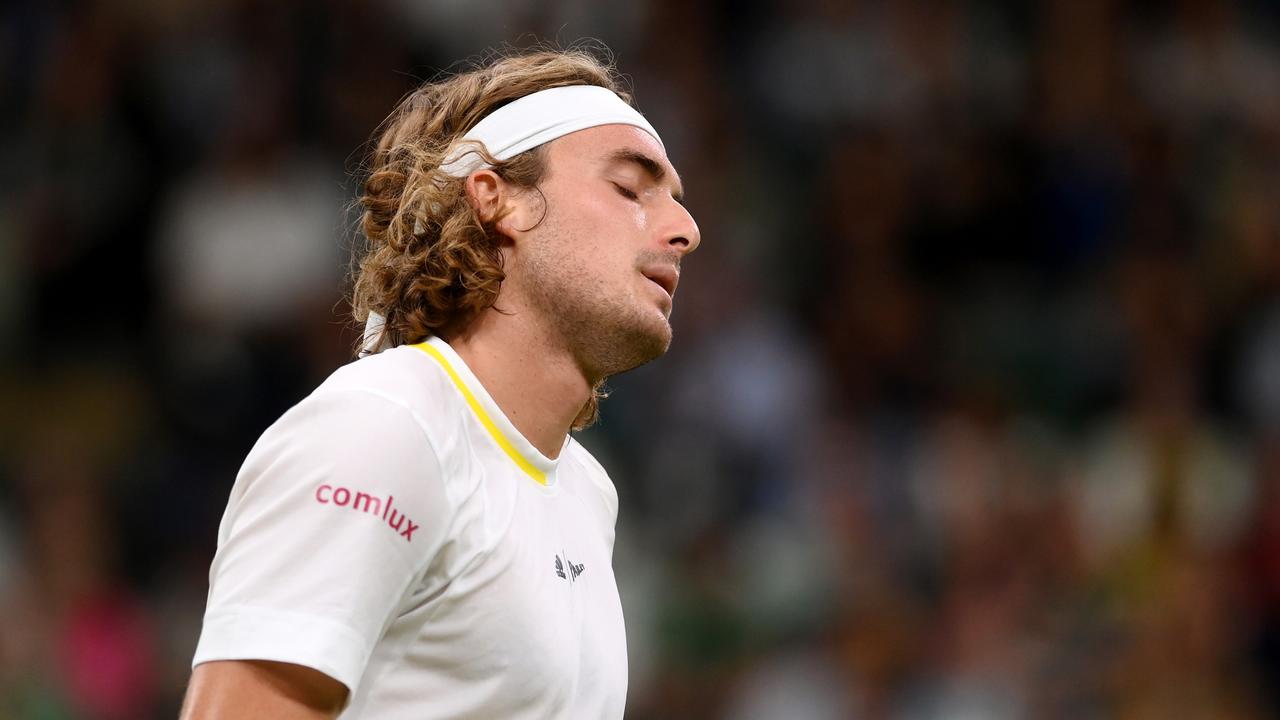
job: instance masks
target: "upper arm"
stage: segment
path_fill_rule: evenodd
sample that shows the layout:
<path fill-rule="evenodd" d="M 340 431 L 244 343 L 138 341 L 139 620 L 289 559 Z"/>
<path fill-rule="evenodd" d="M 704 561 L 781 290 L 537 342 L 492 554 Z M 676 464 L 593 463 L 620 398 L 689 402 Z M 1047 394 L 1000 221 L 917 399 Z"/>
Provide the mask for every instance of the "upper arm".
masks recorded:
<path fill-rule="evenodd" d="M 289 663 L 258 661 L 215 661 L 199 665 L 194 670 L 180 720 L 214 720 L 248 718 L 272 718 L 282 720 L 330 720 L 336 717 L 345 703 L 348 690 L 343 684 L 313 669 Z"/>

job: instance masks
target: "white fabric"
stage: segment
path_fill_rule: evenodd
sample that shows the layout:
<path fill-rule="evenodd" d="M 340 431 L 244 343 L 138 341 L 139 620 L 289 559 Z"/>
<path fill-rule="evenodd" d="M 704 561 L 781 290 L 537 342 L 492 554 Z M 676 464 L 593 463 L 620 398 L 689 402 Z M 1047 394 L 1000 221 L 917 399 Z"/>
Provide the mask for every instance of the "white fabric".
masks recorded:
<path fill-rule="evenodd" d="M 463 177 L 488 166 L 474 148 L 481 144 L 496 160 L 503 161 L 570 133 L 597 126 L 619 124 L 635 126 L 650 134 L 661 145 L 662 141 L 656 130 L 642 115 L 612 91 L 599 86 L 577 85 L 543 90 L 512 101 L 486 116 L 464 135 L 441 169 L 454 177 Z M 364 329 L 361 356 L 366 356 L 386 347 L 382 333 L 386 320 L 380 313 L 370 312 Z"/>
<path fill-rule="evenodd" d="M 415 347 L 396 348 L 343 367 L 262 434 L 236 479 L 220 529 L 204 625 L 193 664 L 225 659 L 277 660 L 316 668 L 352 689 L 342 719 L 426 720 L 432 718 L 621 718 L 628 674 L 622 612 L 611 564 L 618 497 L 606 473 L 580 444 L 568 439 L 557 460 L 548 459 L 521 437 L 459 357 L 442 340 L 430 340 L 512 448 L 548 480 L 539 484 L 499 446 L 438 360 Z"/>
<path fill-rule="evenodd" d="M 370 311 L 367 318 L 363 332 L 361 350 L 358 356 L 362 358 L 386 348 L 387 344 L 382 334 L 386 320 L 384 315 L 374 311 Z"/>
<path fill-rule="evenodd" d="M 642 115 L 612 91 L 600 86 L 579 85 L 547 89 L 517 99 L 499 108 L 482 119 L 464 135 L 453 155 L 440 169 L 456 177 L 464 177 L 484 166 L 483 158 L 473 150 L 480 143 L 496 160 L 503 161 L 570 133 L 597 126 L 613 124 L 632 125 L 645 131 L 661 144 L 659 134 Z"/>

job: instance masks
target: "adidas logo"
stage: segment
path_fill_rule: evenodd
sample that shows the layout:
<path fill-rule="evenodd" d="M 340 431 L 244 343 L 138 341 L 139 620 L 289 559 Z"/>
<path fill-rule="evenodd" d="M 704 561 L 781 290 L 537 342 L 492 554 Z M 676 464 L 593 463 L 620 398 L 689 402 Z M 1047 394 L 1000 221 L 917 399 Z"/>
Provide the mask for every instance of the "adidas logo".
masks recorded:
<path fill-rule="evenodd" d="M 554 567 L 556 575 L 562 579 L 569 579 L 571 582 L 576 580 L 585 570 L 585 565 L 581 563 L 575 564 L 570 561 L 566 556 L 563 562 L 559 554 L 554 557 Z"/>

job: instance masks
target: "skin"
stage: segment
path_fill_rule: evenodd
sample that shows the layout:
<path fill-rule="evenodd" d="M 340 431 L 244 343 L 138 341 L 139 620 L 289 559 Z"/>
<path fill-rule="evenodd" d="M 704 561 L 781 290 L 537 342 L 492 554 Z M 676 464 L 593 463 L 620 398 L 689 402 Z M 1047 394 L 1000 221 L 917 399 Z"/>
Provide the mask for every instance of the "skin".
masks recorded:
<path fill-rule="evenodd" d="M 682 196 L 680 181 L 661 145 L 644 131 L 625 125 L 606 125 L 575 132 L 546 145 L 547 172 L 536 191 L 511 186 L 490 169 L 474 172 L 466 183 L 467 196 L 484 220 L 499 218 L 496 227 L 505 240 L 502 250 L 507 274 L 496 303 L 458 333 L 447 338 L 516 427 L 546 457 L 557 458 L 574 421 L 598 381 L 655 359 L 666 351 L 673 335 L 669 321 L 681 259 L 700 244 L 697 224 L 678 199 Z M 257 661 L 221 661 L 201 664 L 194 671 L 181 717 L 185 720 L 217 720 L 254 717 L 305 720 L 336 717 L 345 703 L 348 688 L 318 671 L 292 664 Z"/>
<path fill-rule="evenodd" d="M 253 660 L 249 661 L 217 661 L 199 664 L 194 670 L 180 718 L 184 720 L 229 720 L 235 718 L 272 718 L 280 720 L 315 720 L 336 718 L 345 702 L 348 688 L 317 670 L 293 664 Z"/>

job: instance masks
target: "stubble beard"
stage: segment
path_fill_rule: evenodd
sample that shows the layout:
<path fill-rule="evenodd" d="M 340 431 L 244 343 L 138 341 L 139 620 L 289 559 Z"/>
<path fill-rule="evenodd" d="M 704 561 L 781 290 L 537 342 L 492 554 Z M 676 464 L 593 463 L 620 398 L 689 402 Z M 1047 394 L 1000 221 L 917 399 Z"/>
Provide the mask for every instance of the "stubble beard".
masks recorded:
<path fill-rule="evenodd" d="M 530 280 L 529 301 L 543 318 L 554 342 L 568 349 L 592 384 L 652 361 L 665 353 L 671 342 L 672 333 L 667 317 L 624 288 L 611 287 L 582 268 L 542 254 L 530 259 L 527 269 Z"/>

